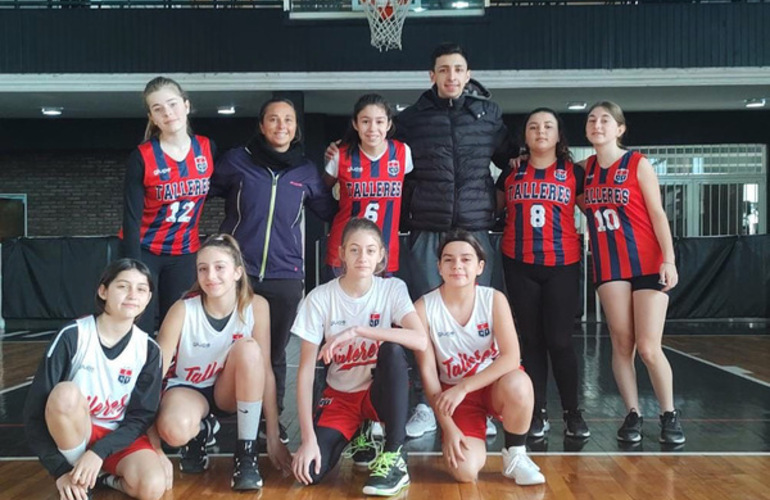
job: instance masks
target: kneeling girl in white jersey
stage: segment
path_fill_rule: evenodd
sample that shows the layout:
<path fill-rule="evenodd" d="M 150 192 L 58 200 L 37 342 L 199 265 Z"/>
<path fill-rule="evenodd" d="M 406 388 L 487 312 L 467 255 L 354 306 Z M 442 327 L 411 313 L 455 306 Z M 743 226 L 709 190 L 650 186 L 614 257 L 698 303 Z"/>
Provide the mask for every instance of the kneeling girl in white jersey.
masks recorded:
<path fill-rule="evenodd" d="M 521 486 L 546 482 L 537 465 L 526 456 L 525 443 L 535 396 L 530 379 L 520 368 L 520 352 L 515 328 L 506 296 L 492 288 L 476 285 L 476 279 L 483 271 L 486 258 L 482 246 L 469 232 L 454 229 L 445 235 L 437 251 L 439 272 L 443 280 L 442 285 L 418 300 L 415 306 L 431 340 L 432 347 L 417 355 L 426 395 L 434 410 L 442 430 L 442 449 L 449 471 L 456 480 L 462 482 L 475 481 L 487 458 L 485 438 L 487 415 L 493 415 L 502 421 L 505 434 L 505 447 L 503 451 L 503 475 L 513 479 Z"/>
<path fill-rule="evenodd" d="M 159 346 L 134 324 L 146 307 L 152 294 L 151 273 L 145 264 L 132 259 L 121 259 L 110 264 L 101 276 L 96 296 L 98 314 L 81 318 L 61 329 L 47 350 L 33 381 L 24 409 L 25 426 L 29 444 L 44 466 L 55 479 L 61 500 L 87 500 L 98 480 L 135 498 L 155 500 L 162 496 L 166 488 L 160 455 L 156 453 L 145 433 L 155 417 L 159 402 L 161 383 L 161 359 Z"/>
<path fill-rule="evenodd" d="M 254 294 L 250 286 L 239 247 L 235 239 L 228 235 L 215 235 L 206 240 L 197 254 L 197 279 L 188 296 L 173 305 L 161 327 L 158 340 L 162 350 L 164 371 L 170 367 L 156 425 L 159 436 L 171 446 L 182 447 L 181 471 L 188 473 L 202 473 L 208 466 L 207 437 L 210 432 L 208 414 L 224 416 L 237 412 L 237 439 L 231 487 L 236 490 L 250 490 L 262 488 L 263 483 L 258 467 L 257 432 L 264 401 L 265 418 L 267 425 L 267 452 L 273 464 L 284 471 L 290 471 L 291 457 L 285 445 L 280 442 L 274 377 L 269 358 L 270 348 L 269 306 L 265 299 Z"/>
<path fill-rule="evenodd" d="M 297 480 L 307 485 L 319 483 L 338 461 L 343 450 L 363 421 L 367 419 L 384 423 L 387 433 L 383 449 L 370 466 L 372 472 L 363 490 L 364 494 L 385 496 L 394 495 L 410 483 L 403 444 L 406 438 L 405 426 L 408 410 L 408 367 L 405 349 L 420 351 L 427 347 L 427 338 L 409 296 L 405 283 L 397 278 L 381 278 L 374 275 L 384 270 L 387 254 L 379 228 L 367 219 L 350 219 L 343 231 L 340 253 L 344 275 L 312 290 L 301 304 L 291 332 L 303 339 L 297 381 L 297 400 L 302 442 L 294 457 L 293 468 Z M 328 364 L 327 386 L 313 416 L 312 408 L 313 378 L 317 358 Z M 325 340 L 325 344 L 319 352 L 319 345 Z"/>

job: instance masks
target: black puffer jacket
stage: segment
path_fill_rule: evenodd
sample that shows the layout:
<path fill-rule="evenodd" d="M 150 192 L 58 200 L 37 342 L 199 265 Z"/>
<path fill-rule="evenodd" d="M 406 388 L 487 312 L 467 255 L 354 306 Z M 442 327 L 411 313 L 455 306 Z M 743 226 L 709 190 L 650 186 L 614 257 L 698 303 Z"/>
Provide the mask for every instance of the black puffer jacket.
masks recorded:
<path fill-rule="evenodd" d="M 438 96 L 434 87 L 423 93 L 417 102 L 396 117 L 396 135 L 411 147 L 414 169 L 405 179 L 401 229 L 423 230 L 441 232 L 455 227 L 473 231 L 491 229 L 494 224 L 495 204 L 495 190 L 489 168 L 491 160 L 501 169 L 510 157 L 518 156 L 518 148 L 509 137 L 508 131 L 502 120 L 500 107 L 490 100 L 490 93 L 474 79 L 466 85 L 464 93 L 458 99 L 443 99 Z"/>

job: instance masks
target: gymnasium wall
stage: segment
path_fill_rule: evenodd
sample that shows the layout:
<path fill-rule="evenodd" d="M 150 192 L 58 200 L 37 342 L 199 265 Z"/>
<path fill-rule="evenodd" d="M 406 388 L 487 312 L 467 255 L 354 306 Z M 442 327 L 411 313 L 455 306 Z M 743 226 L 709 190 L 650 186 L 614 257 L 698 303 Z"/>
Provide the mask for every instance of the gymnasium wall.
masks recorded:
<path fill-rule="evenodd" d="M 26 193 L 28 197 L 28 236 L 79 236 L 116 234 L 121 220 L 124 163 L 131 149 L 141 140 L 145 122 L 137 119 L 73 120 L 0 120 L 0 136 L 6 141 L 0 145 L 0 193 Z M 727 112 L 630 113 L 626 116 L 629 126 L 626 144 L 662 145 L 675 144 L 747 143 L 770 144 L 770 111 L 737 111 Z M 233 119 L 197 119 L 193 121 L 196 132 L 213 138 L 221 151 L 247 141 L 255 128 L 255 118 Z M 347 124 L 347 117 L 306 114 L 306 148 L 308 155 L 318 163 L 322 161 L 323 150 L 328 141 L 340 136 Z M 584 114 L 564 114 L 568 137 L 573 145 L 587 145 L 584 136 Z M 211 200 L 204 209 L 202 232 L 215 232 L 222 217 L 223 203 L 219 200 Z M 508 115 L 504 118 L 514 133 L 518 133 L 522 115 Z M 315 221 L 309 232 L 309 238 L 321 233 Z"/>
<path fill-rule="evenodd" d="M 765 2 L 683 3 L 636 3 L 625 5 L 548 5 L 490 8 L 484 17 L 407 19 L 402 37 L 405 50 L 380 53 L 369 45 L 368 27 L 364 19 L 309 21 L 292 21 L 279 9 L 0 9 L 0 73 L 100 73 L 322 71 L 411 70 L 427 68 L 429 52 L 438 41 L 453 40 L 464 45 L 472 55 L 473 69 L 587 69 L 770 66 L 770 38 L 765 35 L 770 21 L 770 3 Z"/>

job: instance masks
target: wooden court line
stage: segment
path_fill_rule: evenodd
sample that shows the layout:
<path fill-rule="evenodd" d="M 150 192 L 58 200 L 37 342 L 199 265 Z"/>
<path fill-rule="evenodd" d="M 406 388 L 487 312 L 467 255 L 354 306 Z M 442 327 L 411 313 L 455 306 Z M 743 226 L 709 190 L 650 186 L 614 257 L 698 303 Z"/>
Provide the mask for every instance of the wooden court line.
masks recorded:
<path fill-rule="evenodd" d="M 674 348 L 663 345 L 663 348 L 671 351 L 680 355 L 713 367 L 730 374 L 764 386 L 770 388 L 770 383 L 764 381 L 732 369 L 732 366 L 728 367 L 707 360 Z"/>
<path fill-rule="evenodd" d="M 25 330 L 21 331 L 10 333 L 0 335 L 0 340 L 26 334 L 32 332 L 29 330 Z"/>
<path fill-rule="evenodd" d="M 56 333 L 56 330 L 48 330 L 50 331 L 46 331 L 28 335 L 26 338 L 35 338 L 39 337 L 53 333 Z"/>
<path fill-rule="evenodd" d="M 18 389 L 31 385 L 32 381 L 33 380 L 29 380 L 29 381 L 17 385 L 12 387 L 10 387 L 0 390 L 0 395 L 2 395 L 12 391 Z"/>

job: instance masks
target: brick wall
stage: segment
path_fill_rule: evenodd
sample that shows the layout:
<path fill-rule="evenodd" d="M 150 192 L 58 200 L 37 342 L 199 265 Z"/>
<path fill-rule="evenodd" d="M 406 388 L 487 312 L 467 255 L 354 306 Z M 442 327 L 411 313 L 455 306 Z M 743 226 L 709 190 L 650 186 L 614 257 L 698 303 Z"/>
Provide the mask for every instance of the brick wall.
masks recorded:
<path fill-rule="evenodd" d="M 125 161 L 130 153 L 112 150 L 93 150 L 85 153 L 70 151 L 20 152 L 0 153 L 0 193 L 27 194 L 27 204 L 28 236 L 84 236 L 116 234 L 120 227 L 122 216 L 122 193 Z M 218 199 L 207 202 L 201 221 L 201 234 L 207 234 L 216 231 L 224 213 L 224 201 Z"/>

